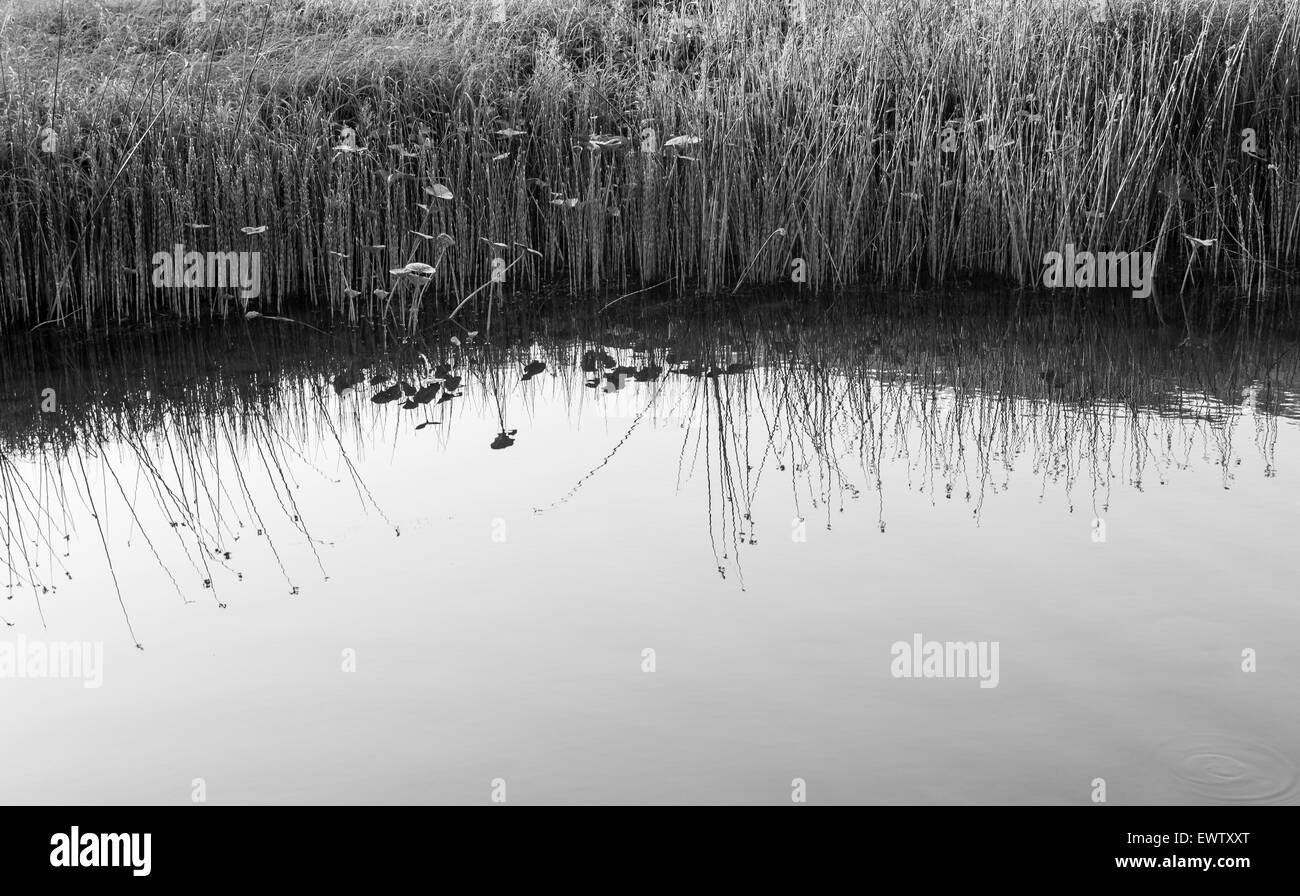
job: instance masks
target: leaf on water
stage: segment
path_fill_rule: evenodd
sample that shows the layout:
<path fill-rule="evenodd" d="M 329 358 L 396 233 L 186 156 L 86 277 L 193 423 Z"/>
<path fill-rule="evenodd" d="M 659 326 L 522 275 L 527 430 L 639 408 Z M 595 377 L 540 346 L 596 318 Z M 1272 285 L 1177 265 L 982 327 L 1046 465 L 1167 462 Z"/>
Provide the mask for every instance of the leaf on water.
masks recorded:
<path fill-rule="evenodd" d="M 440 421 L 426 421 L 421 423 L 416 426 L 416 430 L 419 430 L 431 425 L 440 425 Z"/>
<path fill-rule="evenodd" d="M 400 385 L 395 384 L 378 392 L 372 396 L 371 401 L 378 404 L 391 402 L 398 399 L 402 394 L 402 389 Z"/>
<path fill-rule="evenodd" d="M 462 377 L 458 375 L 447 375 L 443 381 L 443 387 L 445 391 L 452 392 L 458 389 L 462 382 Z"/>
<path fill-rule="evenodd" d="M 413 385 L 405 381 L 399 381 L 398 385 L 404 395 L 413 396 L 417 390 Z"/>
<path fill-rule="evenodd" d="M 491 246 L 503 250 L 509 248 L 507 244 L 493 241 L 486 238 L 479 237 L 480 240 L 486 242 Z"/>
<path fill-rule="evenodd" d="M 426 404 L 433 400 L 437 395 L 440 388 L 440 383 L 434 382 L 423 386 L 414 394 L 414 401 L 421 405 Z"/>
<path fill-rule="evenodd" d="M 459 393 L 452 393 L 444 390 L 438 401 L 439 404 L 447 402 L 455 398 L 461 397 Z"/>
<path fill-rule="evenodd" d="M 391 294 L 387 291 L 382 289 L 377 288 L 372 292 L 375 296 L 381 299 L 385 299 Z"/>
<path fill-rule="evenodd" d="M 462 344 L 459 338 L 455 336 L 451 336 L 449 341 L 452 345 L 459 346 Z"/>
<path fill-rule="evenodd" d="M 527 131 L 518 130 L 510 128 L 504 128 L 493 132 L 498 135 L 510 138 L 526 135 Z"/>
<path fill-rule="evenodd" d="M 753 368 L 753 364 L 748 362 L 735 362 L 727 365 L 725 369 L 724 373 L 729 374 L 738 374 L 746 372 Z"/>
<path fill-rule="evenodd" d="M 595 372 L 598 366 L 608 369 L 616 366 L 617 362 L 614 358 L 604 351 L 587 350 L 583 355 L 581 361 L 581 369 L 585 372 Z"/>
<path fill-rule="evenodd" d="M 412 399 L 407 399 L 402 405 L 403 409 L 411 410 L 419 408 L 421 405 L 417 402 Z"/>
<path fill-rule="evenodd" d="M 259 234 L 265 232 L 269 227 L 265 225 L 258 226 L 250 226 L 242 227 L 241 230 L 244 234 L 251 235 Z"/>
<path fill-rule="evenodd" d="M 431 188 L 426 187 L 425 192 L 437 198 L 445 200 L 453 200 L 453 195 L 449 188 L 444 185 L 439 183 L 434 183 Z"/>
<path fill-rule="evenodd" d="M 251 320 L 262 316 L 258 311 L 247 311 L 245 315 L 246 320 Z"/>
<path fill-rule="evenodd" d="M 501 432 L 495 437 L 490 447 L 495 450 L 507 448 L 515 444 L 515 439 L 511 437 L 514 431 L 509 432 L 511 433 Z"/>
<path fill-rule="evenodd" d="M 669 147 L 685 146 L 698 144 L 702 142 L 702 138 L 688 135 L 683 135 L 671 138 L 664 143 L 664 146 Z"/>
<path fill-rule="evenodd" d="M 455 239 L 446 233 L 439 233 L 437 239 L 437 246 L 442 249 L 447 249 L 455 246 Z"/>
<path fill-rule="evenodd" d="M 539 257 L 544 257 L 541 252 L 516 241 L 513 244 L 514 246 Z"/>
<path fill-rule="evenodd" d="M 433 240 L 437 238 L 433 235 L 427 234 L 414 230 L 410 230 L 409 232 L 423 239 L 428 240 Z"/>
<path fill-rule="evenodd" d="M 509 158 L 511 154 L 507 152 L 495 155 L 492 159 L 493 162 L 501 161 Z"/>
<path fill-rule="evenodd" d="M 524 368 L 523 380 L 528 380 L 544 371 L 547 368 L 545 362 L 534 360 L 526 364 Z"/>
<path fill-rule="evenodd" d="M 356 385 L 358 381 L 357 377 L 350 373 L 340 373 L 334 377 L 332 384 L 336 394 L 340 394 L 347 389 Z"/>

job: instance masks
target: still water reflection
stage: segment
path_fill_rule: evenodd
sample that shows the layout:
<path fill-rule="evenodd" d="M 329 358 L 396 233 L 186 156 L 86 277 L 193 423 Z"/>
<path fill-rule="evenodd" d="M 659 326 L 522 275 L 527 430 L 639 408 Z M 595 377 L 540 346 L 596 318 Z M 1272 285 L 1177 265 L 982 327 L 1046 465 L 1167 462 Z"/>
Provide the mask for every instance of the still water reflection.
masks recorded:
<path fill-rule="evenodd" d="M 790 802 L 794 778 L 806 780 L 809 802 L 1090 803 L 1102 778 L 1108 803 L 1300 803 L 1297 626 L 1292 544 L 1300 516 L 1300 381 L 1295 344 L 1248 338 L 1178 348 L 1179 337 L 1076 322 L 809 317 L 757 313 L 723 318 L 499 323 L 490 345 L 464 332 L 410 339 L 243 322 L 212 331 L 7 345 L 0 415 L 5 534 L 0 644 L 103 644 L 99 683 L 10 671 L 0 679 L 0 802 L 187 803 L 200 777 L 210 802 L 489 802 L 494 778 L 505 780 L 509 802 Z M 896 643 L 998 643 L 996 688 L 967 677 L 897 677 Z"/>

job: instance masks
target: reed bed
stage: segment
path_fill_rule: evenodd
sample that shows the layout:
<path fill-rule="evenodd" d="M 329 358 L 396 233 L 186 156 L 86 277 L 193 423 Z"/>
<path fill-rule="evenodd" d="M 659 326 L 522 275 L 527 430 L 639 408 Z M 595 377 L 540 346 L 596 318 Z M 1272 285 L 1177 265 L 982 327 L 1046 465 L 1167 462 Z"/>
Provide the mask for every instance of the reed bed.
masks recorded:
<path fill-rule="evenodd" d="M 1300 8 L 1287 0 L 1112 0 L 1104 9 L 1062 0 L 702 0 L 698 3 L 507 1 L 501 22 L 492 3 L 208 0 L 206 21 L 192 22 L 190 3 L 12 1 L 0 14 L 0 326 L 81 326 L 316 310 L 338 323 L 383 320 L 411 329 L 455 312 L 479 318 L 495 303 L 538 291 L 615 296 L 654 287 L 673 297 L 784 283 L 804 295 L 870 284 L 899 288 L 987 279 L 1038 287 L 1045 254 L 1069 243 L 1092 251 L 1153 252 L 1163 286 L 1153 307 L 1195 316 L 1202 285 L 1232 312 L 1252 312 L 1298 276 L 1300 249 Z M 188 250 L 260 252 L 262 283 L 255 299 L 230 288 L 153 286 L 151 258 L 179 243 Z"/>

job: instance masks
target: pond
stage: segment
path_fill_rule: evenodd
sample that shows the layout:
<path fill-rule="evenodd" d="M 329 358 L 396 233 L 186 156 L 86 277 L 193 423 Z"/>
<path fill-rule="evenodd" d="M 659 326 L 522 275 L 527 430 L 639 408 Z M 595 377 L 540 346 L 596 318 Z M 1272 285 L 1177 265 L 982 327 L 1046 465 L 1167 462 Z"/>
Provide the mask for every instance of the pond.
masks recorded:
<path fill-rule="evenodd" d="M 786 803 L 1300 803 L 1294 540 L 1300 518 L 1300 362 L 1295 343 L 1249 334 L 1190 344 L 1122 322 L 795 310 L 759 305 L 740 313 L 627 312 L 624 318 L 499 319 L 493 333 L 405 336 L 352 329 L 325 334 L 290 321 L 250 320 L 209 328 L 8 342 L 0 392 L 0 460 L 7 570 L 0 608 L 0 801 L 7 803 Z"/>

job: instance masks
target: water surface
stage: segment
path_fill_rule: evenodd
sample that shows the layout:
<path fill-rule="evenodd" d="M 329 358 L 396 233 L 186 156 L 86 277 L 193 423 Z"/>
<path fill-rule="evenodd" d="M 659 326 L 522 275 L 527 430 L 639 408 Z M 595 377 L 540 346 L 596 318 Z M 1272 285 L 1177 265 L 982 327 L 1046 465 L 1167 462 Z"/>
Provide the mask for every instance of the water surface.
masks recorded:
<path fill-rule="evenodd" d="M 0 410 L 7 566 L 0 641 L 103 642 L 102 687 L 67 679 L 0 679 L 0 802 L 187 803 L 200 777 L 210 803 L 489 803 L 494 779 L 505 779 L 509 803 L 787 803 L 799 777 L 812 803 L 1089 803 L 1101 777 L 1109 803 L 1298 803 L 1297 611 L 1291 547 L 1300 517 L 1300 379 L 1293 343 L 1226 336 L 1203 348 L 1122 325 L 829 316 L 758 310 L 743 315 L 499 322 L 495 334 L 411 337 L 244 321 L 220 329 L 8 346 Z M 924 639 L 999 642 L 999 680 L 894 678 L 890 645 Z M 58 407 L 40 411 L 48 387 Z"/>

